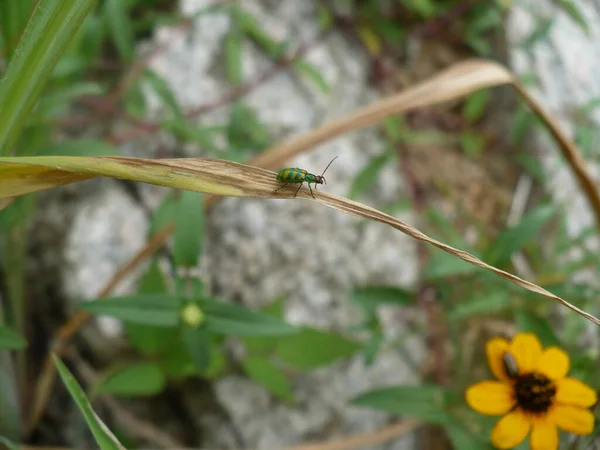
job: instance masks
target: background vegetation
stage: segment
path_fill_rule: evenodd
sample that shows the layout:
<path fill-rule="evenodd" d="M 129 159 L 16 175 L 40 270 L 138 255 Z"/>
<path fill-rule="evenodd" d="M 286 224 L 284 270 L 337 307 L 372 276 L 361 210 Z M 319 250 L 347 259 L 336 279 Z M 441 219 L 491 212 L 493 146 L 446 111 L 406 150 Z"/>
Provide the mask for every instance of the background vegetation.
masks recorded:
<path fill-rule="evenodd" d="M 1 312 L 0 432 L 6 445 L 80 445 L 49 434 L 44 413 L 52 397 L 66 398 L 53 383 L 56 367 L 101 448 L 174 445 L 165 435 L 149 432 L 127 411 L 129 421 L 103 424 L 90 407 L 96 401 L 158 396 L 171 386 L 184 390 L 186 379 L 212 381 L 232 372 L 242 373 L 265 388 L 276 400 L 294 405 L 293 376 L 360 353 L 370 365 L 384 346 L 404 352 L 404 337 L 385 343 L 378 306 L 420 307 L 426 320 L 414 328 L 428 342 L 428 366 L 420 368 L 421 386 L 393 386 L 362 394 L 352 404 L 410 418 L 394 428 L 396 437 L 423 423 L 443 430 L 441 441 L 429 442 L 429 448 L 487 448 L 491 422 L 468 411 L 463 399 L 464 387 L 485 375 L 484 347 L 471 336 L 527 330 L 535 332 L 545 345 L 560 345 L 571 354 L 574 375 L 596 388 L 597 349 L 581 342 L 597 342 L 597 329 L 573 312 L 556 308 L 553 302 L 531 301 L 539 296 L 452 255 L 422 244 L 419 251 L 420 282 L 412 290 L 389 286 L 357 286 L 349 297 L 363 313 L 363 321 L 345 333 L 291 326 L 283 320 L 284 297 L 275 299 L 263 311 L 251 310 L 210 295 L 193 271 L 202 255 L 204 226 L 210 203 L 198 192 L 227 194 L 217 188 L 192 186 L 189 190 L 174 190 L 152 213 L 146 248 L 97 295 L 103 300 L 83 303 L 52 330 L 33 330 L 28 262 L 37 255 L 29 244 L 39 196 L 34 194 L 6 201 L 0 214 Z M 199 145 L 203 156 L 273 168 L 265 163 L 292 156 L 275 143 L 268 126 L 244 100 L 244 96 L 283 70 L 293 71 L 327 93 L 329 88 L 322 74 L 302 57 L 312 43 L 278 42 L 240 2 L 216 2 L 195 15 L 229 14 L 234 25 L 223 43 L 222 57 L 231 91 L 224 99 L 186 111 L 179 105 L 166 80 L 148 68 L 147 59 L 139 57 L 135 47 L 161 24 L 190 28 L 194 18 L 181 16 L 172 0 L 21 0 L 0 3 L 0 47 L 2 51 L 0 98 L 0 149 L 5 157 L 120 155 L 124 144 L 153 133 L 168 133 L 180 142 Z M 543 128 L 544 118 L 522 99 L 504 106 L 512 117 L 507 140 L 498 139 L 507 125 L 496 122 L 492 113 L 498 104 L 493 91 L 465 87 L 466 98 L 431 112 L 431 118 L 423 121 L 421 111 L 388 116 L 377 124 L 384 145 L 353 180 L 347 197 L 361 201 L 371 194 L 383 167 L 396 163 L 408 185 L 409 195 L 391 204 L 371 205 L 391 214 L 409 208 L 419 216 L 419 227 L 449 245 L 469 252 L 494 267 L 521 276 L 593 314 L 599 286 L 572 280 L 578 270 L 598 268 L 598 256 L 586 244 L 597 232 L 596 226 L 569 237 L 562 208 L 543 192 L 544 172 L 525 144 L 532 127 Z M 349 1 L 320 2 L 317 17 L 324 37 L 339 31 L 369 56 L 372 84 L 385 96 L 411 87 L 414 82 L 394 83 L 393 75 L 409 38 L 416 36 L 449 44 L 463 58 L 477 56 L 503 61 L 503 24 L 509 2 L 482 2 L 414 0 L 379 2 Z M 436 207 L 451 185 L 444 179 L 433 180 L 441 193 L 424 190 L 410 147 L 426 148 L 433 143 L 452 147 L 460 159 L 486 167 L 501 165 L 505 169 L 502 188 L 512 187 L 523 174 L 534 181 L 534 194 L 506 224 L 509 208 L 482 216 L 477 205 L 446 217 Z M 94 314 L 120 318 L 132 353 L 131 363 L 110 362 L 95 368 L 73 338 Z M 257 80 L 244 80 L 241 63 L 244 42 L 250 42 L 273 60 L 272 69 Z M 594 99 L 579 112 L 575 140 L 585 157 L 593 158 L 595 131 L 588 117 L 599 103 Z M 149 263 L 134 295 L 114 297 L 111 291 L 126 274 L 145 261 Z M 19 190 L 14 180 L 24 173 L 10 172 L 6 165 L 0 168 L 3 199 L 39 189 Z M 198 127 L 193 119 L 228 104 L 228 120 L 218 125 Z M 143 90 L 149 87 L 161 101 L 165 114 L 150 122 Z M 259 196 L 269 197 L 272 175 L 256 172 L 256 185 L 236 185 L 246 194 L 264 184 Z M 245 358 L 231 362 L 222 348 L 233 336 L 245 347 Z M 553 20 L 548 17 L 522 45 L 526 48 L 546 37 Z M 588 28 L 574 1 L 561 0 L 557 3 L 584 29 Z M 85 166 L 69 169 L 80 179 L 95 173 Z M 594 436 L 570 442 L 571 448 L 586 448 Z M 169 255 L 169 271 L 160 270 L 158 253 Z M 213 173 L 230 176 L 234 166 L 225 166 Z M 136 179 L 154 182 L 162 176 L 158 173 Z M 511 155 L 500 162 L 489 149 Z M 466 239 L 466 230 L 477 229 L 477 239 Z M 68 160 L 47 163 L 66 169 Z M 100 164 L 103 173 L 123 178 Z M 561 143 L 563 147 L 577 152 L 573 143 Z M 482 82 L 482 87 L 511 81 Z M 114 123 L 127 124 L 115 133 Z M 77 376 L 79 383 L 71 376 L 65 362 Z"/>

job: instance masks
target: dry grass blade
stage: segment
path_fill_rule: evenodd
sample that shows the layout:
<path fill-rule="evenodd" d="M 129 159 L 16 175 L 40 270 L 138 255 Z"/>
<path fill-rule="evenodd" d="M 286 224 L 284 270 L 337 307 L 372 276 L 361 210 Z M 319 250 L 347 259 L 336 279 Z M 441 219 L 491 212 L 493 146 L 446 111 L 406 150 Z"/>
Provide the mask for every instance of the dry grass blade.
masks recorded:
<path fill-rule="evenodd" d="M 8 157 L 0 158 L 0 199 L 21 195 L 101 176 L 135 181 L 207 193 L 212 193 L 227 196 L 263 196 L 260 189 L 256 192 L 256 184 L 248 173 L 248 166 L 228 161 L 211 159 L 168 159 L 160 160 L 120 157 L 75 157 L 50 156 L 46 157 Z M 260 171 L 264 178 L 269 176 L 267 171 Z"/>
<path fill-rule="evenodd" d="M 387 117 L 414 109 L 428 106 L 463 97 L 480 89 L 515 82 L 514 75 L 502 66 L 494 62 L 483 60 L 467 60 L 467 61 L 456 64 L 423 82 L 415 85 L 397 94 L 385 98 L 346 116 L 326 124 L 305 135 L 287 140 L 249 160 L 247 164 L 275 170 L 291 158 L 317 145 L 348 132 L 376 124 Z"/>
<path fill-rule="evenodd" d="M 221 195 L 273 198 L 289 198 L 294 196 L 295 187 L 273 191 L 282 185 L 276 181 L 275 173 L 259 168 L 221 160 L 188 158 L 171 160 L 153 160 L 118 157 L 33 157 L 29 158 L 0 158 L 0 198 L 16 196 L 44 186 L 48 186 L 48 182 L 40 183 L 33 181 L 29 190 L 28 183 L 32 177 L 24 177 L 23 173 L 29 170 L 42 178 L 56 180 L 61 184 L 77 181 L 82 177 L 107 176 L 208 193 L 217 193 Z M 489 265 L 470 254 L 430 238 L 411 226 L 377 210 L 344 198 L 315 191 L 315 197 L 325 205 L 356 216 L 385 223 L 414 238 L 433 245 L 472 264 L 487 269 L 519 286 L 561 303 L 594 323 L 600 325 L 600 320 L 540 287 L 509 273 Z M 310 199 L 311 195 L 307 189 L 301 189 L 297 197 Z M 12 177 L 13 184 L 3 177 L 5 173 L 12 174 L 19 173 L 21 178 Z"/>
<path fill-rule="evenodd" d="M 483 88 L 507 84 L 512 85 L 522 96 L 536 114 L 541 118 L 557 141 L 561 151 L 580 183 L 595 213 L 598 226 L 600 227 L 600 192 L 586 167 L 584 159 L 574 143 L 568 139 L 556 120 L 531 96 L 510 71 L 496 62 L 474 59 L 456 64 L 435 76 L 411 87 L 395 95 L 386 98 L 360 109 L 351 114 L 326 124 L 302 136 L 292 138 L 279 144 L 249 160 L 248 164 L 273 170 L 284 165 L 286 161 L 303 152 L 312 150 L 315 146 L 348 132 L 372 125 L 392 115 L 462 97 Z M 207 199 L 207 207 L 211 207 L 218 198 L 210 195 Z"/>
<path fill-rule="evenodd" d="M 415 228 L 395 218 L 377 210 L 353 201 L 330 194 L 322 193 L 318 193 L 318 200 L 322 203 L 332 208 L 360 217 L 365 218 L 387 224 L 416 239 L 430 244 L 467 262 L 476 266 L 489 270 L 519 286 L 526 289 L 558 302 L 576 312 L 587 319 L 600 326 L 600 320 L 594 316 L 586 312 L 537 285 L 533 283 L 522 279 L 512 274 L 487 264 L 469 253 L 452 247 L 429 237 Z"/>

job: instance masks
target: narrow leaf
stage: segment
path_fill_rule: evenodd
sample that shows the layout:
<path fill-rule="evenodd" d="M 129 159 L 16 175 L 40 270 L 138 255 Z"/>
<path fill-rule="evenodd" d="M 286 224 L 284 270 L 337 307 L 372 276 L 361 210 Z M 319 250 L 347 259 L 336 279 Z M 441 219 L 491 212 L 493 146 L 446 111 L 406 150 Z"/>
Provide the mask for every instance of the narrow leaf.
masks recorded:
<path fill-rule="evenodd" d="M 356 406 L 362 406 L 385 411 L 389 413 L 401 415 L 423 420 L 434 423 L 446 423 L 451 417 L 446 410 L 446 393 L 441 387 L 435 386 L 399 386 L 380 389 L 363 394 L 353 399 L 351 403 Z"/>
<path fill-rule="evenodd" d="M 204 233 L 204 219 L 203 196 L 199 193 L 188 191 L 183 191 L 177 204 L 175 220 L 176 224 L 175 228 L 173 248 L 173 255 L 175 264 L 179 266 L 192 267 L 196 265 L 201 251 L 201 243 Z"/>
<path fill-rule="evenodd" d="M 573 0 L 558 0 L 558 4 L 581 28 L 589 37 L 589 28 L 584 16 L 576 4 Z"/>
<path fill-rule="evenodd" d="M 524 216 L 520 223 L 515 226 L 508 229 L 500 234 L 489 246 L 485 251 L 483 259 L 494 265 L 500 266 L 504 265 L 508 262 L 513 253 L 519 250 L 526 244 L 532 241 L 543 227 L 555 213 L 556 209 L 554 205 L 542 205 Z"/>
<path fill-rule="evenodd" d="M 20 350 L 26 347 L 27 343 L 26 339 L 16 332 L 5 326 L 0 325 L 0 349 Z"/>
<path fill-rule="evenodd" d="M 129 61 L 133 58 L 134 52 L 135 38 L 131 22 L 129 17 L 128 2 L 121 0 L 104 0 L 103 17 L 110 30 L 110 35 L 116 46 L 120 56 L 123 61 Z"/>
<path fill-rule="evenodd" d="M 29 23 L 9 64 L 0 86 L 0 154 L 9 152 L 16 141 L 56 62 L 87 15 L 95 4 L 95 0 L 47 0 L 37 3 Z"/>
<path fill-rule="evenodd" d="M 206 322 L 208 329 L 216 333 L 229 335 L 244 336 L 275 336 L 298 333 L 298 329 L 269 314 L 254 311 L 235 305 L 222 302 L 218 300 L 204 299 L 200 302 L 203 311 L 206 315 Z"/>
<path fill-rule="evenodd" d="M 121 367 L 112 370 L 110 374 L 99 383 L 96 390 L 100 393 L 108 393 L 119 396 L 150 396 L 160 393 L 164 387 L 166 382 L 165 376 L 159 366 L 155 363 L 141 363 L 132 365 Z"/>
<path fill-rule="evenodd" d="M 448 319 L 453 320 L 462 319 L 476 315 L 479 315 L 495 313 L 507 308 L 510 304 L 510 292 L 505 290 L 495 290 L 497 291 L 480 292 L 460 302 L 458 305 L 454 306 L 448 314 Z"/>
<path fill-rule="evenodd" d="M 374 285 L 370 286 L 366 286 L 355 289 L 351 294 L 353 300 L 367 310 L 371 311 L 376 307 L 383 304 L 405 306 L 414 302 L 415 294 L 407 290 L 393 286 Z"/>
<path fill-rule="evenodd" d="M 154 92 L 159 98 L 170 114 L 172 119 L 179 121 L 186 120 L 175 95 L 166 80 L 154 71 L 150 70 L 146 70 L 144 73 L 144 79 L 147 81 Z"/>
<path fill-rule="evenodd" d="M 519 310 L 516 314 L 516 323 L 517 327 L 520 331 L 529 332 L 536 334 L 544 346 L 560 346 L 559 341 L 555 334 L 553 329 L 546 319 L 544 319 L 525 311 Z"/>
<path fill-rule="evenodd" d="M 64 364 L 57 357 L 53 355 L 54 362 L 63 381 L 69 392 L 81 411 L 92 433 L 101 450 L 125 450 L 114 435 L 95 413 L 92 408 L 83 390 Z"/>
<path fill-rule="evenodd" d="M 275 349 L 277 356 L 290 365 L 298 369 L 307 370 L 321 366 L 331 364 L 337 360 L 350 357 L 360 348 L 359 344 L 341 335 L 336 333 L 307 328 L 304 328 L 301 333 L 292 336 L 279 338 Z"/>
<path fill-rule="evenodd" d="M 21 450 L 20 446 L 14 442 L 3 436 L 0 436 L 0 444 L 4 445 L 5 446 L 7 450 Z"/>
<path fill-rule="evenodd" d="M 179 320 L 180 298 L 166 294 L 140 294 L 138 295 L 108 298 L 104 298 L 99 300 L 79 303 L 78 307 L 92 314 L 99 315 L 109 316 L 133 323 L 167 327 L 175 326 Z"/>
<path fill-rule="evenodd" d="M 90 139 L 73 139 L 44 148 L 41 153 L 46 156 L 56 155 L 67 156 L 114 156 L 118 155 L 118 149 L 110 145 L 103 141 Z"/>
<path fill-rule="evenodd" d="M 211 348 L 210 337 L 206 326 L 191 327 L 183 325 L 181 329 L 181 339 L 192 361 L 199 372 L 203 372 L 208 368 L 211 361 Z"/>
<path fill-rule="evenodd" d="M 250 357 L 245 359 L 242 363 L 244 370 L 249 377 L 266 388 L 268 392 L 281 399 L 288 402 L 293 402 L 294 398 L 291 386 L 287 378 L 281 370 L 267 359 L 255 357 Z"/>
<path fill-rule="evenodd" d="M 384 151 L 383 153 L 370 159 L 368 163 L 359 171 L 352 182 L 348 195 L 351 198 L 357 198 L 362 193 L 374 185 L 379 174 L 391 158 L 392 152 Z"/>

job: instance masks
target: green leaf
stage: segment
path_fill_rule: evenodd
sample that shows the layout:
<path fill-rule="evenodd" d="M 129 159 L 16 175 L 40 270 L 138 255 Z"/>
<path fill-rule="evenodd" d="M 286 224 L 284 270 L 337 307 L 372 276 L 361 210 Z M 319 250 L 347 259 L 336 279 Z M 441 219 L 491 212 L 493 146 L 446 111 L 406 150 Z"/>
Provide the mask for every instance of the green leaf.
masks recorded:
<path fill-rule="evenodd" d="M 159 98 L 170 114 L 172 118 L 178 121 L 186 119 L 176 98 L 167 81 L 153 70 L 146 70 L 144 73 L 144 80 L 147 81 L 154 92 Z"/>
<path fill-rule="evenodd" d="M 451 320 L 463 319 L 471 316 L 495 313 L 507 308 L 510 304 L 510 294 L 508 291 L 500 290 L 490 291 L 479 292 L 464 300 L 463 300 L 448 313 L 448 319 Z"/>
<path fill-rule="evenodd" d="M 175 264 L 179 266 L 192 267 L 196 265 L 201 251 L 201 244 L 204 233 L 204 214 L 203 195 L 199 193 L 190 191 L 181 191 L 181 196 L 178 201 L 175 213 L 176 228 L 174 233 L 173 256 Z"/>
<path fill-rule="evenodd" d="M 93 82 L 81 82 L 73 83 L 71 80 L 71 84 L 64 87 L 47 92 L 41 97 L 34 111 L 31 116 L 29 123 L 31 124 L 44 123 L 50 119 L 58 118 L 63 114 L 65 110 L 76 98 L 84 96 L 100 96 L 105 95 L 105 90 L 100 84 Z"/>
<path fill-rule="evenodd" d="M 476 272 L 480 269 L 452 255 L 433 249 L 430 257 L 428 263 L 423 272 L 423 276 L 425 280 L 434 280 L 454 276 L 463 276 L 472 274 Z"/>
<path fill-rule="evenodd" d="M 182 140 L 192 142 L 200 146 L 204 151 L 209 152 L 217 153 L 222 151 L 216 143 L 216 139 L 220 136 L 223 131 L 223 127 L 205 127 L 199 128 L 189 123 L 185 120 L 176 120 L 162 122 L 162 127 L 165 131 L 169 131 Z"/>
<path fill-rule="evenodd" d="M 549 324 L 548 321 L 523 310 L 518 310 L 516 313 L 516 322 L 517 328 L 521 331 L 534 333 L 540 340 L 544 346 L 561 346 L 552 328 Z"/>
<path fill-rule="evenodd" d="M 162 199 L 162 201 L 154 211 L 152 215 L 148 234 L 151 236 L 161 230 L 173 221 L 173 220 L 179 199 L 171 192 Z M 159 271 L 157 280 L 160 280 L 161 285 L 164 286 L 164 282 L 162 274 Z M 153 292 L 161 292 L 166 289 L 162 287 Z"/>
<path fill-rule="evenodd" d="M 161 369 L 156 363 L 145 362 L 113 369 L 100 383 L 97 388 L 98 393 L 107 393 L 119 396 L 151 396 L 160 393 L 163 389 L 166 383 L 165 377 Z"/>
<path fill-rule="evenodd" d="M 5 326 L 0 325 L 0 349 L 19 350 L 24 349 L 27 345 L 27 340 L 18 333 Z"/>
<path fill-rule="evenodd" d="M 0 436 L 0 444 L 4 445 L 5 446 L 7 450 L 19 450 L 21 449 L 19 445 L 14 442 L 3 436 Z"/>
<path fill-rule="evenodd" d="M 327 94 L 330 92 L 330 88 L 322 73 L 313 65 L 303 60 L 298 60 L 293 64 L 294 68 L 303 74 L 308 78 L 320 89 L 322 93 Z"/>
<path fill-rule="evenodd" d="M 337 360 L 349 357 L 360 349 L 360 345 L 356 342 L 336 333 L 324 331 L 309 328 L 305 328 L 299 333 L 292 336 L 278 338 L 275 349 L 277 356 L 293 367 L 303 370 L 309 370 L 321 366 L 330 364 Z"/>
<path fill-rule="evenodd" d="M 146 97 L 141 86 L 141 82 L 139 82 L 132 85 L 127 91 L 124 97 L 124 104 L 126 112 L 131 115 L 135 117 L 142 118 L 145 114 L 147 103 Z"/>
<path fill-rule="evenodd" d="M 250 107 L 239 101 L 232 105 L 229 122 L 226 133 L 229 145 L 233 149 L 241 150 L 251 148 L 258 150 L 264 150 L 269 144 L 271 139 L 268 130 L 265 126 L 259 119 L 255 111 Z"/>
<path fill-rule="evenodd" d="M 584 16 L 576 4 L 576 3 L 571 0 L 558 0 L 558 6 L 566 12 L 581 28 L 589 37 L 589 28 Z"/>
<path fill-rule="evenodd" d="M 21 34 L 25 28 L 32 8 L 32 0 L 21 0 L 17 1 L 0 1 L 0 32 L 2 33 L 3 41 L 1 47 L 8 63 L 12 55 L 19 40 Z"/>
<path fill-rule="evenodd" d="M 169 327 L 145 325 L 131 322 L 126 322 L 124 326 L 126 334 L 130 342 L 134 346 L 142 353 L 149 356 L 153 356 L 164 355 L 178 343 L 179 331 L 175 326 Z M 160 294 L 166 291 L 164 277 L 156 260 L 154 260 L 140 280 L 138 286 L 138 294 Z"/>
<path fill-rule="evenodd" d="M 269 393 L 285 401 L 290 402 L 294 402 L 294 396 L 289 381 L 281 370 L 267 359 L 255 357 L 248 357 L 242 363 L 243 367 L 247 375 L 255 381 L 265 387 Z"/>
<path fill-rule="evenodd" d="M 476 132 L 470 131 L 463 131 L 460 135 L 460 140 L 461 146 L 465 154 L 469 157 L 473 159 L 478 158 L 484 149 L 486 142 L 485 137 L 480 134 Z"/>
<path fill-rule="evenodd" d="M 484 253 L 483 260 L 489 264 L 495 266 L 502 266 L 508 263 L 512 255 L 538 236 L 541 229 L 552 217 L 555 213 L 556 209 L 555 205 L 543 205 L 536 208 L 524 216 L 519 224 L 500 233 L 492 243 L 488 247 Z"/>
<path fill-rule="evenodd" d="M 452 444 L 454 449 L 484 450 L 494 450 L 494 448 L 479 435 L 474 435 L 465 429 L 463 425 L 454 420 L 449 423 L 445 423 L 444 428 Z"/>
<path fill-rule="evenodd" d="M 198 373 L 198 371 L 185 346 L 181 344 L 181 340 L 172 346 L 170 351 L 165 354 L 162 361 L 164 369 L 167 373 L 169 378 L 183 379 L 194 375 Z"/>
<path fill-rule="evenodd" d="M 73 139 L 44 148 L 39 155 L 53 156 L 51 155 L 72 156 L 117 156 L 119 153 L 118 149 L 110 145 L 103 141 L 91 139 Z"/>
<path fill-rule="evenodd" d="M 215 333 L 228 335 L 245 336 L 277 336 L 298 333 L 298 329 L 277 318 L 272 315 L 250 310 L 236 305 L 225 303 L 218 300 L 206 299 L 202 299 L 200 303 L 202 309 L 206 316 L 206 323 L 209 330 Z"/>
<path fill-rule="evenodd" d="M 385 150 L 382 154 L 370 159 L 368 163 L 357 173 L 353 180 L 349 190 L 348 196 L 355 199 L 362 193 L 372 187 L 375 183 L 379 174 L 388 162 L 394 155 L 390 152 Z"/>
<path fill-rule="evenodd" d="M 227 34 L 224 42 L 228 82 L 234 86 L 238 86 L 243 82 L 242 53 L 242 35 L 235 25 Z"/>
<path fill-rule="evenodd" d="M 101 450 L 125 450 L 114 435 L 104 423 L 100 419 L 93 410 L 89 402 L 80 386 L 64 364 L 57 357 L 53 355 L 54 362 L 64 383 L 72 397 L 77 404 L 85 419 L 95 439 Z"/>
<path fill-rule="evenodd" d="M 95 4 L 95 0 L 46 0 L 37 3 L 28 25 L 9 64 L 0 86 L 0 153 L 5 154 L 9 152 L 16 141 L 60 55 L 64 52 L 71 39 Z"/>
<path fill-rule="evenodd" d="M 428 422 L 442 424 L 448 421 L 451 417 L 446 410 L 446 392 L 440 386 L 395 386 L 372 391 L 361 395 L 352 400 L 351 404 L 357 406 L 362 406 L 385 411 L 389 413 L 401 415 L 423 420 Z"/>
<path fill-rule="evenodd" d="M 149 356 L 154 356 L 163 355 L 169 352 L 172 347 L 178 343 L 178 330 L 175 326 L 169 327 L 145 325 L 131 322 L 126 322 L 124 325 L 126 334 L 129 342 L 143 354 Z"/>
<path fill-rule="evenodd" d="M 475 92 L 469 95 L 466 100 L 462 112 L 463 116 L 467 121 L 472 122 L 476 121 L 481 118 L 486 108 L 489 103 L 491 96 L 489 89 L 484 89 Z"/>
<path fill-rule="evenodd" d="M 180 298 L 176 296 L 172 296 L 165 294 L 138 294 L 140 295 L 106 298 L 89 302 L 80 302 L 77 307 L 95 315 L 102 315 L 114 317 L 122 320 L 128 322 L 166 327 L 172 327 L 178 324 L 179 318 Z"/>
<path fill-rule="evenodd" d="M 363 353 L 365 358 L 365 364 L 368 366 L 372 365 L 375 360 L 378 353 L 385 339 L 383 334 L 380 332 L 374 332 L 369 340 L 365 345 L 363 349 Z"/>
<path fill-rule="evenodd" d="M 208 368 L 211 361 L 211 346 L 210 337 L 206 326 L 191 327 L 185 325 L 181 327 L 181 339 L 190 357 L 198 371 L 203 372 Z"/>
<path fill-rule="evenodd" d="M 371 286 L 366 286 L 355 289 L 351 295 L 353 300 L 363 308 L 368 311 L 374 310 L 377 306 L 385 304 L 390 305 L 405 306 L 409 304 L 414 303 L 415 295 L 413 292 L 394 286 L 373 285 Z"/>
<path fill-rule="evenodd" d="M 122 61 L 132 61 L 134 54 L 135 38 L 131 22 L 129 16 L 128 6 L 129 2 L 121 0 L 104 0 L 103 18 L 110 31 L 109 34 L 114 42 Z"/>

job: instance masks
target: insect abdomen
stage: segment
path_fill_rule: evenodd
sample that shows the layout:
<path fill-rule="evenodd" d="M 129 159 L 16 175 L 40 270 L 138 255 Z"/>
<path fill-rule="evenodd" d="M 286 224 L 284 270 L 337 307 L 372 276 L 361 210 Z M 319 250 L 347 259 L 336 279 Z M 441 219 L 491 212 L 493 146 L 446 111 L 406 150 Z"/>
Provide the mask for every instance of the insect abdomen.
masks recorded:
<path fill-rule="evenodd" d="M 285 168 L 280 170 L 277 176 L 277 180 L 288 183 L 300 183 L 304 181 L 307 175 L 307 171 L 302 169 L 296 168 Z"/>

